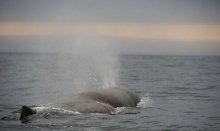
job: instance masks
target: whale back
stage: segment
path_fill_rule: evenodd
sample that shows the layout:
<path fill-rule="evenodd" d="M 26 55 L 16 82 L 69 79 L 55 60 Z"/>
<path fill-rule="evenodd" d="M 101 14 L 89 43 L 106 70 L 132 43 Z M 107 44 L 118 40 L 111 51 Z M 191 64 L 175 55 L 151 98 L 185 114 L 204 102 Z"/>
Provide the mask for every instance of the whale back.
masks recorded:
<path fill-rule="evenodd" d="M 119 90 L 121 90 L 127 93 L 134 103 L 136 107 L 137 105 L 140 101 L 140 99 L 138 95 L 132 91 L 124 88 L 119 88 Z"/>
<path fill-rule="evenodd" d="M 97 91 L 87 92 L 80 94 L 84 96 L 100 102 L 108 104 L 114 107 L 135 107 L 140 100 L 138 96 L 133 92 L 127 89 L 119 88 L 112 88 L 108 89 L 102 89 Z"/>
<path fill-rule="evenodd" d="M 78 111 L 82 113 L 110 113 L 117 107 L 135 107 L 140 100 L 138 96 L 133 92 L 127 89 L 121 88 L 111 88 L 107 89 L 101 89 L 93 91 L 85 92 L 67 97 L 57 104 L 56 102 L 55 106 L 58 107 L 74 111 Z"/>

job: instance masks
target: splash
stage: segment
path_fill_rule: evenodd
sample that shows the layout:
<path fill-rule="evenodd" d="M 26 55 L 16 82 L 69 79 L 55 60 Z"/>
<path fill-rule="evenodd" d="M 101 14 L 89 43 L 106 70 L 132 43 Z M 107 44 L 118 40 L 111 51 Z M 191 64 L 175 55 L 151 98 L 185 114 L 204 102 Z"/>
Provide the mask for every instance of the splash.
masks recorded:
<path fill-rule="evenodd" d="M 137 105 L 137 107 L 145 108 L 151 106 L 153 102 L 149 95 L 149 93 L 146 94 L 142 97 L 141 97 L 140 101 Z"/>

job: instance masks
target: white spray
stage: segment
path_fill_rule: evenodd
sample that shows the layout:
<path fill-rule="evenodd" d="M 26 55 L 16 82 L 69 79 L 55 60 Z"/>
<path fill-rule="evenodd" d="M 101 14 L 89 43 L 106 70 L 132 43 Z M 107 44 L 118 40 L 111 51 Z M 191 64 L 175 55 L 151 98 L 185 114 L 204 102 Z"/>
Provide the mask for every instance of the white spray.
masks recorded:
<path fill-rule="evenodd" d="M 117 48 L 116 48 L 114 43 L 110 43 L 110 41 L 99 35 L 92 33 L 84 32 L 80 32 L 76 37 L 68 39 L 69 43 L 62 46 L 62 59 L 59 63 L 63 72 L 66 72 L 64 77 L 69 76 L 67 77 L 72 77 L 72 85 L 75 89 L 82 90 L 94 88 L 104 88 L 115 87 L 117 82 L 118 70 L 119 66 L 118 63 L 118 53 Z M 67 75 L 70 74 L 72 75 Z"/>

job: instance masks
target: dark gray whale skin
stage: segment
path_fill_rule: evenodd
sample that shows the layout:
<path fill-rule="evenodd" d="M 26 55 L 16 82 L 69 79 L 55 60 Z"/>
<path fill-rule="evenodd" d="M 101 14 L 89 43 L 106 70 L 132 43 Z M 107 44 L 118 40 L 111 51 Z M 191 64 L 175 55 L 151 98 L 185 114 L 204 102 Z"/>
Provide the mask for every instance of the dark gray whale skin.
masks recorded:
<path fill-rule="evenodd" d="M 68 95 L 68 96 L 58 101 L 54 102 L 51 106 L 56 108 L 60 108 L 72 111 L 76 111 L 82 113 L 99 113 L 110 114 L 115 111 L 113 110 L 117 107 L 136 107 L 140 99 L 137 94 L 128 89 L 122 88 L 110 88 L 106 89 L 99 89 L 91 91 L 81 93 L 72 95 Z M 27 106 L 23 106 L 21 110 L 21 114 L 20 119 L 23 122 L 25 122 L 28 115 L 29 116 L 37 113 L 37 111 L 36 110 L 32 108 Z"/>
<path fill-rule="evenodd" d="M 130 90 L 123 88 L 109 88 L 107 89 L 101 89 L 82 93 L 70 96 L 67 97 L 53 104 L 52 103 L 52 107 L 57 107 L 73 111 L 77 111 L 81 113 L 104 113 L 109 114 L 113 112 L 115 107 L 136 107 L 138 102 L 140 101 L 140 98 L 135 93 Z"/>

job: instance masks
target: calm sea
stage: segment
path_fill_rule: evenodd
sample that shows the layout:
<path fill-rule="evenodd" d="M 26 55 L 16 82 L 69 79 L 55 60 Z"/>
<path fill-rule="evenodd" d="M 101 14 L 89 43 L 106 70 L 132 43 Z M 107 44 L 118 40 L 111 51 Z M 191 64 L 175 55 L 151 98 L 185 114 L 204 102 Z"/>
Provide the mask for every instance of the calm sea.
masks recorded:
<path fill-rule="evenodd" d="M 23 130 L 81 130 L 89 131 L 116 130 L 156 130 L 178 130 L 191 131 L 201 130 L 220 131 L 220 57 L 204 56 L 159 56 L 137 55 L 123 55 L 118 57 L 118 64 L 117 69 L 111 69 L 117 71 L 117 75 L 110 77 L 115 77 L 117 85 L 128 88 L 136 92 L 142 98 L 143 102 L 139 107 L 122 109 L 119 113 L 113 115 L 97 114 L 74 114 L 56 111 L 47 111 L 36 118 L 32 118 L 28 123 L 22 124 L 18 119 L 19 117 L 17 112 L 21 107 L 21 105 L 45 105 L 54 101 L 71 92 L 75 92 L 101 84 L 94 83 L 101 80 L 97 75 L 86 75 L 91 65 L 88 68 L 86 61 L 80 64 L 69 56 L 54 54 L 9 53 L 0 53 L 0 117 L 9 116 L 4 120 L 0 120 L 0 130 Z M 106 63 L 99 63 L 99 68 L 103 70 L 102 65 L 106 67 Z M 106 73 L 101 72 L 99 77 Z M 79 89 L 81 84 L 84 89 Z"/>

